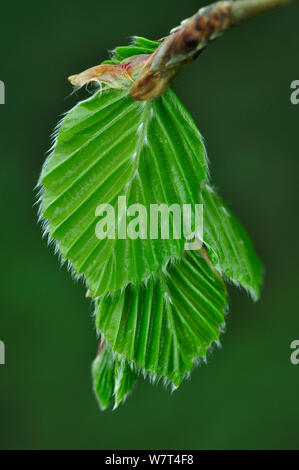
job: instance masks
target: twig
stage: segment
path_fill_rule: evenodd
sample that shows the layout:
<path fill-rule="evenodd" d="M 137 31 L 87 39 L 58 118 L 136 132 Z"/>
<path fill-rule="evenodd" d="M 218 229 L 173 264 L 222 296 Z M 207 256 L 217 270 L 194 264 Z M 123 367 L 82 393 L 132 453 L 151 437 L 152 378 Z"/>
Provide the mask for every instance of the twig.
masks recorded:
<path fill-rule="evenodd" d="M 228 29 L 242 21 L 249 19 L 262 13 L 287 4 L 297 0 L 237 0 L 235 1 L 220 1 L 202 8 L 194 15 L 190 18 L 183 21 L 179 27 L 173 29 L 170 35 L 166 37 L 156 51 L 146 63 L 131 88 L 130 93 L 131 98 L 142 101 L 147 100 L 151 100 L 159 96 L 165 92 L 175 77 L 183 67 L 193 61 L 208 44 L 212 40 L 217 38 Z"/>

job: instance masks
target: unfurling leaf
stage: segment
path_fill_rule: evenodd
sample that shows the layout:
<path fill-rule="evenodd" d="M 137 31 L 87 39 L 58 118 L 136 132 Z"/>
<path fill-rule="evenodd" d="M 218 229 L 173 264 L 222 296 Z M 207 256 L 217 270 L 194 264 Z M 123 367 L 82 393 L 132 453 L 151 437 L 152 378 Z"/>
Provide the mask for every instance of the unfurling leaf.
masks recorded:
<path fill-rule="evenodd" d="M 253 249 L 252 243 L 246 232 L 237 219 L 210 186 L 206 185 L 203 189 L 202 194 L 202 199 L 204 210 L 204 239 L 213 262 L 224 275 L 237 285 L 241 286 L 248 290 L 254 300 L 258 300 L 260 293 L 260 286 L 262 281 L 263 267 L 261 262 Z"/>
<path fill-rule="evenodd" d="M 224 322 L 224 312 L 226 305 L 226 290 L 223 282 L 219 274 L 213 267 L 204 251 L 200 252 L 185 252 L 181 260 L 170 264 L 166 269 L 137 287 L 130 283 L 125 289 L 112 294 L 107 294 L 96 301 L 97 328 L 102 332 L 114 351 L 122 355 L 127 359 L 134 362 L 143 369 L 157 375 L 161 375 L 169 379 L 175 386 L 179 386 L 185 374 L 190 371 L 197 358 L 206 356 L 207 350 L 213 342 L 219 340 L 221 326 Z"/>
<path fill-rule="evenodd" d="M 114 399 L 114 409 L 123 401 L 124 401 L 134 385 L 138 377 L 137 372 L 133 370 L 133 369 L 125 358 L 117 357 L 113 352 L 110 346 L 105 339 L 101 339 L 98 354 L 92 367 L 94 392 L 98 400 L 101 409 L 105 410 Z"/>

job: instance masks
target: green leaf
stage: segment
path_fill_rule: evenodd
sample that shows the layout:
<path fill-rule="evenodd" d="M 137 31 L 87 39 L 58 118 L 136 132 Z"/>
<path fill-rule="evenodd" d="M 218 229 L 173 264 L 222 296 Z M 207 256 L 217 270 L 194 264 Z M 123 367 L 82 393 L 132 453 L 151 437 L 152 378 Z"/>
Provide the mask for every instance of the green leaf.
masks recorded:
<path fill-rule="evenodd" d="M 132 56 L 144 54 L 152 54 L 156 50 L 159 45 L 159 42 L 149 40 L 145 38 L 141 37 L 135 37 L 132 45 L 126 46 L 117 46 L 113 54 L 113 57 L 118 63 L 125 59 Z"/>
<path fill-rule="evenodd" d="M 152 53 L 159 47 L 160 43 L 161 42 L 157 41 L 150 40 L 146 38 L 138 36 L 136 36 L 133 38 L 134 40 L 132 45 L 135 46 L 149 50 L 151 50 Z"/>
<path fill-rule="evenodd" d="M 132 56 L 143 54 L 152 54 L 156 50 L 160 43 L 156 41 L 152 41 L 142 37 L 134 37 L 132 43 L 128 46 L 120 46 L 116 47 L 114 51 L 112 51 L 112 58 L 101 63 L 106 64 L 118 64 L 122 61 Z"/>
<path fill-rule="evenodd" d="M 260 286 L 262 282 L 263 267 L 261 262 L 255 252 L 251 241 L 244 229 L 236 218 L 210 186 L 206 185 L 202 191 L 202 200 L 204 207 L 203 217 L 204 223 L 204 241 L 207 245 L 211 260 L 218 268 L 218 269 L 237 285 L 241 286 L 248 290 L 254 300 L 258 300 L 260 293 Z"/>
<path fill-rule="evenodd" d="M 212 343 L 218 342 L 227 304 L 223 276 L 246 288 L 254 299 L 258 298 L 262 275 L 262 266 L 244 229 L 211 188 L 205 184 L 207 168 L 205 151 L 201 136 L 192 119 L 171 89 L 158 99 L 151 102 L 137 102 L 130 99 L 128 90 L 113 90 L 104 88 L 89 99 L 80 103 L 67 114 L 57 133 L 53 152 L 44 165 L 40 180 L 42 191 L 40 211 L 45 223 L 45 229 L 65 260 L 70 264 L 78 275 L 84 275 L 96 304 L 96 326 L 106 335 L 101 340 L 98 355 L 93 364 L 94 391 L 103 410 L 114 400 L 115 408 L 125 399 L 135 383 L 140 371 L 146 371 L 154 378 L 161 376 L 169 379 L 177 388 L 199 357 L 204 358 Z M 147 239 L 98 239 L 95 232 L 99 219 L 98 204 L 111 204 L 116 214 L 116 230 L 123 225 L 124 216 L 118 212 L 117 200 L 119 196 L 126 196 L 128 205 L 141 203 L 149 211 L 150 204 L 189 204 L 193 207 L 200 202 L 204 203 L 204 248 L 197 252 L 184 251 L 185 239 L 175 240 L 172 231 L 168 240 Z M 112 78 L 123 70 L 128 58 L 141 54 L 152 54 L 160 43 L 137 36 L 132 45 L 117 47 L 107 64 L 116 65 L 125 60 L 120 67 L 108 68 Z M 114 85 L 128 86 L 129 80 L 115 81 Z"/>
<path fill-rule="evenodd" d="M 185 240 L 171 239 L 118 239 L 99 239 L 94 232 L 100 217 L 95 217 L 98 204 L 112 204 L 117 218 L 116 231 L 124 222 L 124 216 L 117 211 L 118 196 L 127 196 L 127 205 L 141 203 L 149 210 L 149 204 L 191 204 L 193 209 L 199 201 L 199 188 L 206 175 L 206 156 L 201 136 L 190 116 L 171 90 L 157 100 L 150 102 L 134 102 L 128 95 L 128 91 L 105 89 L 78 105 L 67 114 L 58 133 L 53 152 L 42 171 L 41 180 L 44 190 L 42 201 L 42 217 L 47 218 L 47 228 L 51 238 L 56 240 L 63 258 L 69 259 L 77 275 L 84 274 L 93 298 L 125 286 L 130 282 L 137 285 L 149 276 L 160 271 L 172 257 L 181 257 Z"/>
<path fill-rule="evenodd" d="M 115 402 L 114 409 L 121 403 L 126 400 L 128 395 L 138 379 L 138 375 L 136 370 L 134 370 L 134 365 L 132 364 L 130 365 L 127 360 L 123 357 L 115 357 L 115 379 L 114 396 Z"/>
<path fill-rule="evenodd" d="M 99 352 L 93 364 L 92 370 L 93 374 L 93 381 L 94 391 L 99 403 L 101 409 L 106 409 L 114 398 L 115 402 L 114 409 L 123 401 L 125 400 L 128 394 L 134 385 L 138 377 L 136 372 L 132 370 L 125 358 L 114 357 L 112 350 L 104 338 L 100 343 Z"/>
<path fill-rule="evenodd" d="M 93 383 L 94 391 L 98 400 L 101 409 L 106 409 L 109 405 L 113 397 L 114 389 L 114 362 L 113 355 L 111 349 L 105 341 L 100 345 L 99 349 L 99 353 L 93 363 L 92 369 L 93 379 Z"/>
<path fill-rule="evenodd" d="M 147 371 L 166 377 L 172 381 L 175 386 L 179 386 L 185 374 L 191 370 L 195 360 L 199 357 L 205 357 L 208 349 L 212 342 L 219 340 L 221 326 L 224 322 L 224 312 L 226 305 L 226 292 L 224 284 L 219 274 L 212 266 L 203 250 L 202 254 L 194 251 L 186 251 L 181 260 L 170 264 L 166 270 L 137 287 L 130 284 L 123 290 L 103 296 L 96 301 L 96 308 L 97 328 L 103 332 L 112 349 Z"/>

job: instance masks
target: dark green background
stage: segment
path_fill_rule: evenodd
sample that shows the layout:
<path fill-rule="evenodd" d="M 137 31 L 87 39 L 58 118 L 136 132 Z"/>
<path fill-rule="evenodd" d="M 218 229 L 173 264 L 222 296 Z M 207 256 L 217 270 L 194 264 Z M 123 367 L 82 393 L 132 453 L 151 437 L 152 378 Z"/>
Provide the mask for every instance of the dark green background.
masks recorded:
<path fill-rule="evenodd" d="M 42 238 L 37 221 L 33 190 L 50 143 L 49 136 L 57 121 L 85 92 L 68 98 L 71 88 L 66 80 L 67 76 L 99 63 L 107 57 L 107 50 L 126 43 L 129 36 L 135 34 L 155 39 L 164 35 L 182 19 L 194 13 L 205 2 L 160 0 L 143 3 L 139 1 L 81 2 L 54 0 L 50 2 L 7 2 L 1 5 L 0 78 L 6 85 L 6 105 L 0 106 L 1 198 L 1 296 L 0 339 L 6 343 L 6 366 L 0 366 L 0 448 L 5 449 L 107 449 L 170 448 L 174 449 L 299 448 L 299 367 L 290 364 L 290 342 L 299 338 L 298 271 L 298 142 L 299 106 L 290 104 L 290 82 L 299 78 L 298 41 L 299 4 L 276 11 L 235 28 L 206 50 L 198 60 L 178 77 L 175 87 L 181 99 L 194 117 L 205 138 L 210 159 L 212 179 L 222 195 L 247 228 L 266 267 L 266 275 L 261 300 L 255 304 L 242 292 L 230 287 L 230 311 L 226 333 L 222 339 L 222 350 L 216 349 L 209 359 L 208 364 L 194 370 L 191 377 L 172 395 L 160 385 L 154 387 L 142 379 L 127 402 L 116 411 L 100 412 L 92 392 L 90 368 L 97 347 L 91 304 L 85 299 L 83 286 L 74 282 Z"/>

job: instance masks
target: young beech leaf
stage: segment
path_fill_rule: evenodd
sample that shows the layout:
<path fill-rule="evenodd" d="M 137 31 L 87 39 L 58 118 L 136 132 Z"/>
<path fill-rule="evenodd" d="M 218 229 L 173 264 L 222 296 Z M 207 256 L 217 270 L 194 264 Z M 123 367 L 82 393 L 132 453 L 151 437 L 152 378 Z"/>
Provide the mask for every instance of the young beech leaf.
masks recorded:
<path fill-rule="evenodd" d="M 116 47 L 114 51 L 112 51 L 112 55 L 111 59 L 103 61 L 102 64 L 118 64 L 124 60 L 130 57 L 138 55 L 151 54 L 156 50 L 159 45 L 159 42 L 150 40 L 142 37 L 133 37 L 133 43 L 128 46 L 120 46 Z"/>
<path fill-rule="evenodd" d="M 138 378 L 138 374 L 134 365 L 129 363 L 124 357 L 116 356 L 115 359 L 115 378 L 114 397 L 115 403 L 114 408 L 116 408 L 121 402 L 125 401 L 129 393 L 135 384 Z"/>
<path fill-rule="evenodd" d="M 105 410 L 114 399 L 115 404 L 114 408 L 116 408 L 121 402 L 125 400 L 128 394 L 134 385 L 138 377 L 137 373 L 132 369 L 125 358 L 114 356 L 112 349 L 105 339 L 101 339 L 98 354 L 92 366 L 93 382 L 94 391 L 99 403 L 101 409 Z"/>
<path fill-rule="evenodd" d="M 137 285 L 150 275 L 160 271 L 172 257 L 181 257 L 185 239 L 161 239 L 161 232 L 158 239 L 150 239 L 148 230 L 146 239 L 121 239 L 118 230 L 125 223 L 123 213 L 118 213 L 118 196 L 125 196 L 127 205 L 142 203 L 150 214 L 149 204 L 191 204 L 192 210 L 199 201 L 199 186 L 206 176 L 206 155 L 201 136 L 192 119 L 171 89 L 157 100 L 150 102 L 138 102 L 131 99 L 126 91 L 106 89 L 78 105 L 67 114 L 58 133 L 53 153 L 45 164 L 40 181 L 43 188 L 41 215 L 48 220 L 47 228 L 51 238 L 56 240 L 63 258 L 70 260 L 77 274 L 83 273 L 94 298 L 108 291 L 112 292 L 132 282 Z M 99 204 L 110 204 L 116 212 L 115 239 L 99 239 L 96 235 L 96 226 L 100 219 L 95 213 Z"/>
<path fill-rule="evenodd" d="M 205 357 L 208 349 L 213 341 L 219 340 L 221 326 L 224 322 L 224 312 L 226 305 L 226 291 L 225 286 L 217 270 L 212 266 L 204 249 L 200 252 L 192 251 L 186 251 L 180 260 L 169 264 L 166 270 L 162 271 L 137 287 L 131 284 L 113 294 L 108 294 L 96 300 L 96 316 L 97 328 L 102 331 L 113 350 L 139 366 L 146 371 L 167 377 L 175 386 L 179 386 L 186 373 L 190 371 L 196 359 L 200 357 Z"/>
<path fill-rule="evenodd" d="M 104 88 L 76 106 L 66 115 L 57 133 L 53 151 L 44 166 L 40 180 L 42 191 L 40 211 L 45 224 L 45 230 L 59 249 L 63 259 L 68 259 L 76 274 L 83 275 L 95 300 L 97 328 L 105 335 L 101 340 L 98 355 L 93 364 L 94 391 L 103 410 L 114 400 L 115 406 L 124 400 L 136 381 L 140 372 L 148 372 L 152 378 L 163 376 L 177 387 L 199 357 L 205 357 L 211 344 L 218 341 L 227 305 L 224 277 L 247 289 L 254 299 L 258 299 L 263 268 L 244 229 L 209 185 L 206 185 L 207 167 L 205 150 L 201 136 L 192 119 L 171 89 L 155 101 L 145 102 L 133 101 L 129 96 L 129 88 L 135 74 L 124 73 L 126 69 L 155 51 L 160 43 L 136 37 L 134 44 L 116 49 L 111 60 L 106 61 L 110 86 L 122 84 L 126 89 Z M 204 247 L 199 251 L 184 251 L 185 239 L 174 239 L 170 217 L 170 235 L 168 239 L 161 238 L 161 230 L 157 239 L 150 238 L 150 223 L 145 234 L 139 223 L 138 238 L 125 237 L 125 228 L 128 223 L 125 212 L 119 209 L 119 196 L 126 197 L 126 205 L 142 204 L 150 215 L 150 204 L 191 205 L 193 222 L 196 203 L 204 203 Z M 106 213 L 98 207 L 109 204 L 114 215 L 115 226 L 108 224 L 110 238 L 101 238 L 97 229 Z M 120 69 L 126 79 L 111 83 Z M 96 66 L 92 73 L 99 70 L 99 82 L 104 72 L 103 66 Z"/>
<path fill-rule="evenodd" d="M 125 59 L 132 56 L 146 54 L 152 54 L 156 50 L 159 45 L 159 42 L 146 39 L 142 37 L 134 37 L 134 43 L 128 46 L 118 46 L 115 50 L 113 56 L 116 61 L 120 62 Z"/>
<path fill-rule="evenodd" d="M 244 229 L 236 218 L 210 186 L 207 185 L 203 188 L 202 193 L 204 228 L 204 241 L 208 248 L 210 258 L 222 273 L 234 283 L 243 287 L 250 293 L 254 300 L 258 300 L 260 293 L 260 286 L 262 282 L 263 267 L 261 262 L 255 252 L 250 239 Z"/>

